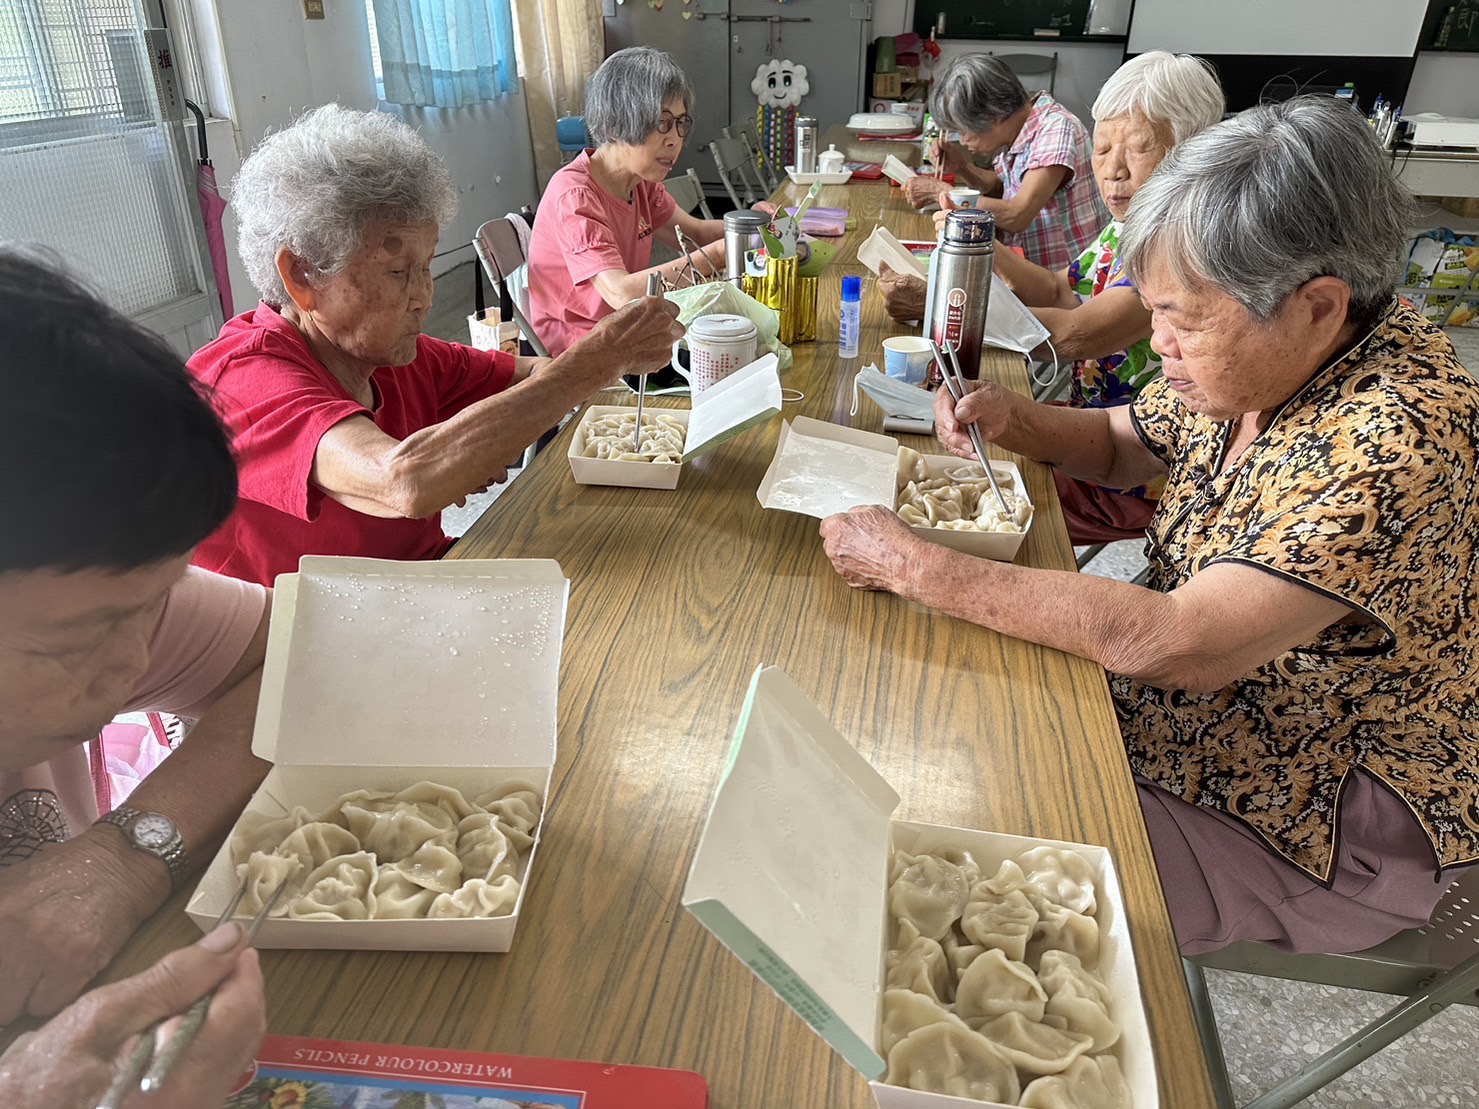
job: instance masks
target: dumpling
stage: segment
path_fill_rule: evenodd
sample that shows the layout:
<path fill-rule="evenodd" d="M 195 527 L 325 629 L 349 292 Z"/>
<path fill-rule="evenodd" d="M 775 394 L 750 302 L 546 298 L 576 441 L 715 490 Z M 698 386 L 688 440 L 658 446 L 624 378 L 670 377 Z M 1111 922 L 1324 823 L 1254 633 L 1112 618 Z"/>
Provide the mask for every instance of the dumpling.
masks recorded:
<path fill-rule="evenodd" d="M 914 856 L 902 851 L 895 854 L 894 868 L 896 875 L 890 887 L 889 902 L 890 910 L 897 919 L 911 922 L 919 933 L 937 941 L 944 936 L 959 917 L 968 900 L 970 886 L 961 867 L 944 859 L 928 854 Z"/>
<path fill-rule="evenodd" d="M 897 947 L 886 952 L 885 989 L 911 990 L 947 1005 L 953 997 L 953 976 L 940 943 L 919 933 L 912 923 L 903 920 L 900 925 Z"/>
<path fill-rule="evenodd" d="M 357 920 L 373 918 L 376 913 L 375 885 L 378 875 L 375 857 L 366 851 L 331 859 L 309 875 L 304 883 L 303 891 L 288 907 L 288 917 L 301 920 Z"/>
<path fill-rule="evenodd" d="M 477 811 L 473 805 L 469 803 L 461 792 L 454 788 L 423 780 L 405 788 L 393 795 L 395 801 L 416 804 L 433 804 L 445 810 L 452 818 L 455 823 Z"/>
<path fill-rule="evenodd" d="M 262 851 L 254 851 L 245 862 L 236 867 L 238 880 L 245 883 L 245 892 L 238 907 L 238 914 L 255 916 L 277 888 L 285 885 L 283 894 L 279 896 L 268 916 L 279 917 L 287 914 L 288 906 L 298 891 L 298 884 L 306 873 L 299 859 Z"/>
<path fill-rule="evenodd" d="M 360 850 L 360 844 L 353 834 L 337 824 L 319 821 L 303 824 L 282 840 L 275 853 L 284 857 L 297 859 L 301 865 L 305 874 L 315 870 L 330 859 Z"/>
<path fill-rule="evenodd" d="M 403 864 L 386 864 L 378 868 L 375 889 L 376 904 L 375 919 L 400 919 L 425 917 L 432 902 L 438 895 L 438 891 L 426 888 L 413 882 L 402 870 Z"/>
<path fill-rule="evenodd" d="M 463 872 L 462 864 L 457 855 L 451 848 L 442 843 L 428 842 L 405 859 L 395 864 L 410 881 L 425 888 L 441 893 L 451 893 L 462 884 Z"/>
<path fill-rule="evenodd" d="M 1024 873 L 1026 887 L 1051 903 L 1064 906 L 1078 913 L 1091 916 L 1096 912 L 1095 875 L 1093 867 L 1084 857 L 1072 851 L 1045 845 L 1028 850 L 1016 858 Z"/>
<path fill-rule="evenodd" d="M 922 481 L 929 477 L 924 457 L 921 453 L 910 448 L 901 446 L 898 451 L 897 479 L 900 486 L 911 481 Z"/>
<path fill-rule="evenodd" d="M 1131 1094 L 1116 1058 L 1111 1055 L 1078 1058 L 1062 1074 L 1037 1078 L 1026 1087 L 1019 1103 L 1025 1109 L 1132 1109 Z"/>
<path fill-rule="evenodd" d="M 1091 1051 L 1097 1053 L 1111 1046 L 1119 1039 L 1120 1031 L 1109 1015 L 1110 992 L 1097 976 L 1085 969 L 1077 956 L 1065 951 L 1051 950 L 1043 953 L 1039 973 L 1039 980 L 1048 996 L 1045 1012 L 1064 1019 L 1067 1030 L 1092 1037 Z"/>
<path fill-rule="evenodd" d="M 341 808 L 350 830 L 357 838 L 363 850 L 373 853 L 380 862 L 396 862 L 405 859 L 428 843 L 437 843 L 450 848 L 456 842 L 456 825 L 449 813 L 435 803 L 397 801 L 389 810 L 367 807 L 357 802 L 346 802 Z"/>
<path fill-rule="evenodd" d="M 1060 1073 L 1090 1048 L 1090 1037 L 1060 1030 L 1046 1024 L 1030 1020 L 1020 1012 L 1012 1011 L 990 1019 L 978 1026 L 979 1033 L 991 1041 L 1015 1066 L 1035 1075 Z"/>
<path fill-rule="evenodd" d="M 993 892 L 988 881 L 978 883 L 973 887 L 961 921 L 961 931 L 977 945 L 1000 949 L 1009 959 L 1019 962 L 1025 961 L 1027 944 L 1039 919 L 1039 913 L 1021 889 L 1012 889 L 1003 896 Z"/>
<path fill-rule="evenodd" d="M 431 904 L 427 913 L 428 918 L 461 918 L 502 916 L 511 914 L 519 895 L 520 883 L 511 876 L 505 875 L 490 883 L 474 877 L 453 892 L 439 894 Z"/>
<path fill-rule="evenodd" d="M 256 810 L 246 810 L 237 822 L 231 838 L 231 852 L 233 864 L 238 865 L 245 863 L 254 852 L 273 852 L 289 834 L 302 825 L 315 821 L 314 815 L 301 806 L 296 806 L 287 816 L 273 817 Z"/>
<path fill-rule="evenodd" d="M 1007 859 L 1002 861 L 996 873 L 991 877 L 983 880 L 986 889 L 999 897 L 1004 897 L 1014 890 L 1026 890 L 1026 876 L 1021 867 L 1013 860 Z"/>
<path fill-rule="evenodd" d="M 880 1034 L 880 1047 L 885 1058 L 890 1054 L 894 1046 L 918 1029 L 934 1023 L 963 1023 L 946 1008 L 928 997 L 908 989 L 885 989 L 883 1000 L 883 1018 Z"/>
<path fill-rule="evenodd" d="M 540 816 L 540 799 L 537 792 L 525 782 L 510 782 L 479 797 L 477 801 L 478 808 L 498 815 L 506 827 L 531 838 Z M 526 845 L 517 847 L 521 851 L 528 849 Z"/>
<path fill-rule="evenodd" d="M 1075 955 L 1086 968 L 1098 967 L 1100 947 L 1099 923 L 1094 918 L 1075 912 L 1069 908 L 1040 901 L 1037 906 L 1040 916 L 1027 945 L 1026 963 L 1039 967 L 1044 954 L 1051 950 L 1064 951 Z"/>
<path fill-rule="evenodd" d="M 955 1012 L 972 1027 L 1005 1013 L 1016 1012 L 1035 1022 L 1042 1019 L 1048 996 L 1031 968 L 1022 963 L 1009 960 L 999 948 L 988 948 L 961 973 L 956 993 Z"/>
<path fill-rule="evenodd" d="M 918 1029 L 896 1044 L 888 1054 L 888 1068 L 884 1081 L 891 1085 L 984 1101 L 1014 1104 L 1020 1093 L 1020 1083 L 1012 1064 L 995 1045 L 957 1021 L 934 1023 Z"/>
<path fill-rule="evenodd" d="M 456 850 L 466 876 L 492 880 L 502 873 L 514 873 L 517 865 L 517 853 L 513 850 L 500 818 L 490 812 L 476 812 L 460 821 L 457 830 Z"/>

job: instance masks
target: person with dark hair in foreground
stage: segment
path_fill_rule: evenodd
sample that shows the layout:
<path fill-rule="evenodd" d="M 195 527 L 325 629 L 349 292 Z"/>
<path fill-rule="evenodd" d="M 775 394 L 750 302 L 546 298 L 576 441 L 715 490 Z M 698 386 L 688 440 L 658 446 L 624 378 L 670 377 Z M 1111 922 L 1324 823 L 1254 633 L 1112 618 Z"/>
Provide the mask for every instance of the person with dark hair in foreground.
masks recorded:
<path fill-rule="evenodd" d="M 264 1027 L 262 979 L 239 926 L 230 924 L 137 977 L 93 992 L 65 1010 L 133 933 L 216 847 L 268 768 L 249 751 L 266 636 L 266 589 L 188 567 L 191 551 L 232 512 L 237 474 L 224 431 L 176 356 L 158 339 L 111 310 L 36 256 L 0 247 L 0 333 L 7 337 L 0 370 L 10 420 L 0 449 L 0 692 L 0 1027 L 21 1016 L 62 1014 L 0 1057 L 0 1105 L 94 1106 L 110 1081 L 114 1057 L 129 1037 L 217 988 L 205 1029 L 155 1104 L 202 1105 L 221 1099 L 259 1041 Z M 105 775 L 93 775 L 86 745 L 116 713 L 130 709 L 167 711 L 200 721 L 183 743 L 111 814 Z"/>

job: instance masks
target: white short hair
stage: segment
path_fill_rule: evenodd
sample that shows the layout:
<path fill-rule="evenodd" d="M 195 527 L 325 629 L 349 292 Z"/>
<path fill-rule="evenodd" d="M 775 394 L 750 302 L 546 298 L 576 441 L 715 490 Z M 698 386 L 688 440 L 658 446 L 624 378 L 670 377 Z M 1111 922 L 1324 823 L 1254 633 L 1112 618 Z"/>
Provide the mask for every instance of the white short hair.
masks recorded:
<path fill-rule="evenodd" d="M 1220 121 L 1225 111 L 1225 97 L 1214 70 L 1208 62 L 1193 55 L 1151 51 L 1129 60 L 1113 73 L 1102 87 L 1091 109 L 1092 118 L 1096 122 L 1136 113 L 1151 122 L 1168 126 L 1172 132 L 1174 145 Z"/>

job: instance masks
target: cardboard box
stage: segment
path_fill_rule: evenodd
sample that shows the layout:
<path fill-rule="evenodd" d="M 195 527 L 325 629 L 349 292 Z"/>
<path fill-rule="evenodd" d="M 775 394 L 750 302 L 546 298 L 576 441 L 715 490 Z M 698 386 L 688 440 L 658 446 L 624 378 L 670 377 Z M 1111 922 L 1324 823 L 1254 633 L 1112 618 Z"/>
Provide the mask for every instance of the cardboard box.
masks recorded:
<path fill-rule="evenodd" d="M 900 75 L 896 72 L 888 73 L 874 73 L 873 78 L 872 93 L 874 97 L 888 99 L 897 99 L 901 94 L 901 84 Z"/>
<path fill-rule="evenodd" d="M 696 396 L 691 410 L 646 408 L 643 415 L 661 413 L 678 419 L 686 428 L 683 462 L 689 461 L 780 412 L 782 403 L 776 355 L 767 353 Z M 656 489 L 676 489 L 683 464 L 606 460 L 584 457 L 588 424 L 601 415 L 635 413 L 635 405 L 615 406 L 589 406 L 582 415 L 567 452 L 572 472 L 576 483 Z"/>
<path fill-rule="evenodd" d="M 783 423 L 776 452 L 756 494 L 763 507 L 796 512 L 822 519 L 858 505 L 881 504 L 893 509 L 896 505 L 899 442 L 891 437 L 799 416 L 793 421 Z M 961 531 L 928 527 L 911 527 L 921 538 L 977 556 L 1004 561 L 1013 561 L 1031 525 L 1031 518 L 1021 533 Z M 1010 462 L 992 461 L 992 468 L 999 481 L 1025 497 L 1025 487 L 1019 469 Z M 952 455 L 925 456 L 933 477 L 966 463 Z"/>
<path fill-rule="evenodd" d="M 1479 197 L 1443 197 L 1440 202 L 1444 208 L 1466 219 L 1479 219 Z"/>
<path fill-rule="evenodd" d="M 724 772 L 682 894 L 683 905 L 868 1080 L 879 1109 L 979 1109 L 988 1103 L 884 1085 L 885 1062 L 878 1049 L 888 927 L 888 876 L 893 850 L 970 849 L 985 874 L 993 873 L 1001 861 L 1043 843 L 1080 854 L 1094 867 L 1101 940 L 1099 974 L 1111 992 L 1110 1015 L 1122 1032 L 1112 1052 L 1118 1057 L 1136 1109 L 1159 1105 L 1154 1061 L 1124 905 L 1112 859 L 1106 848 L 892 819 L 900 797 L 780 669 L 761 667 L 753 679 Z"/>
<path fill-rule="evenodd" d="M 511 780 L 531 783 L 545 800 L 556 751 L 558 673 L 569 581 L 551 559 L 413 562 L 305 555 L 297 573 L 278 576 L 252 750 L 275 765 L 247 805 L 247 810 L 281 817 L 300 805 L 318 813 L 354 789 L 398 790 L 424 779 L 460 789 L 469 799 Z M 534 867 L 544 810 L 521 869 L 521 891 L 511 916 L 489 918 L 316 921 L 269 918 L 256 935 L 257 947 L 507 952 Z M 228 838 L 207 869 L 185 910 L 203 931 L 210 929 L 238 886 Z"/>

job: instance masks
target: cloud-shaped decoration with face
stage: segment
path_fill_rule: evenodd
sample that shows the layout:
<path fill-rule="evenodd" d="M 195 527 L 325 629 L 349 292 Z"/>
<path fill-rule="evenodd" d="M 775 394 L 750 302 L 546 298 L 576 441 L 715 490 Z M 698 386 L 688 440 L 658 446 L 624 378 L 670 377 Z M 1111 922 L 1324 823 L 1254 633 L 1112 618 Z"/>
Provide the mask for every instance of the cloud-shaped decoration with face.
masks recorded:
<path fill-rule="evenodd" d="M 775 59 L 760 65 L 751 84 L 751 89 L 763 107 L 795 107 L 809 91 L 806 66 L 786 60 Z"/>

